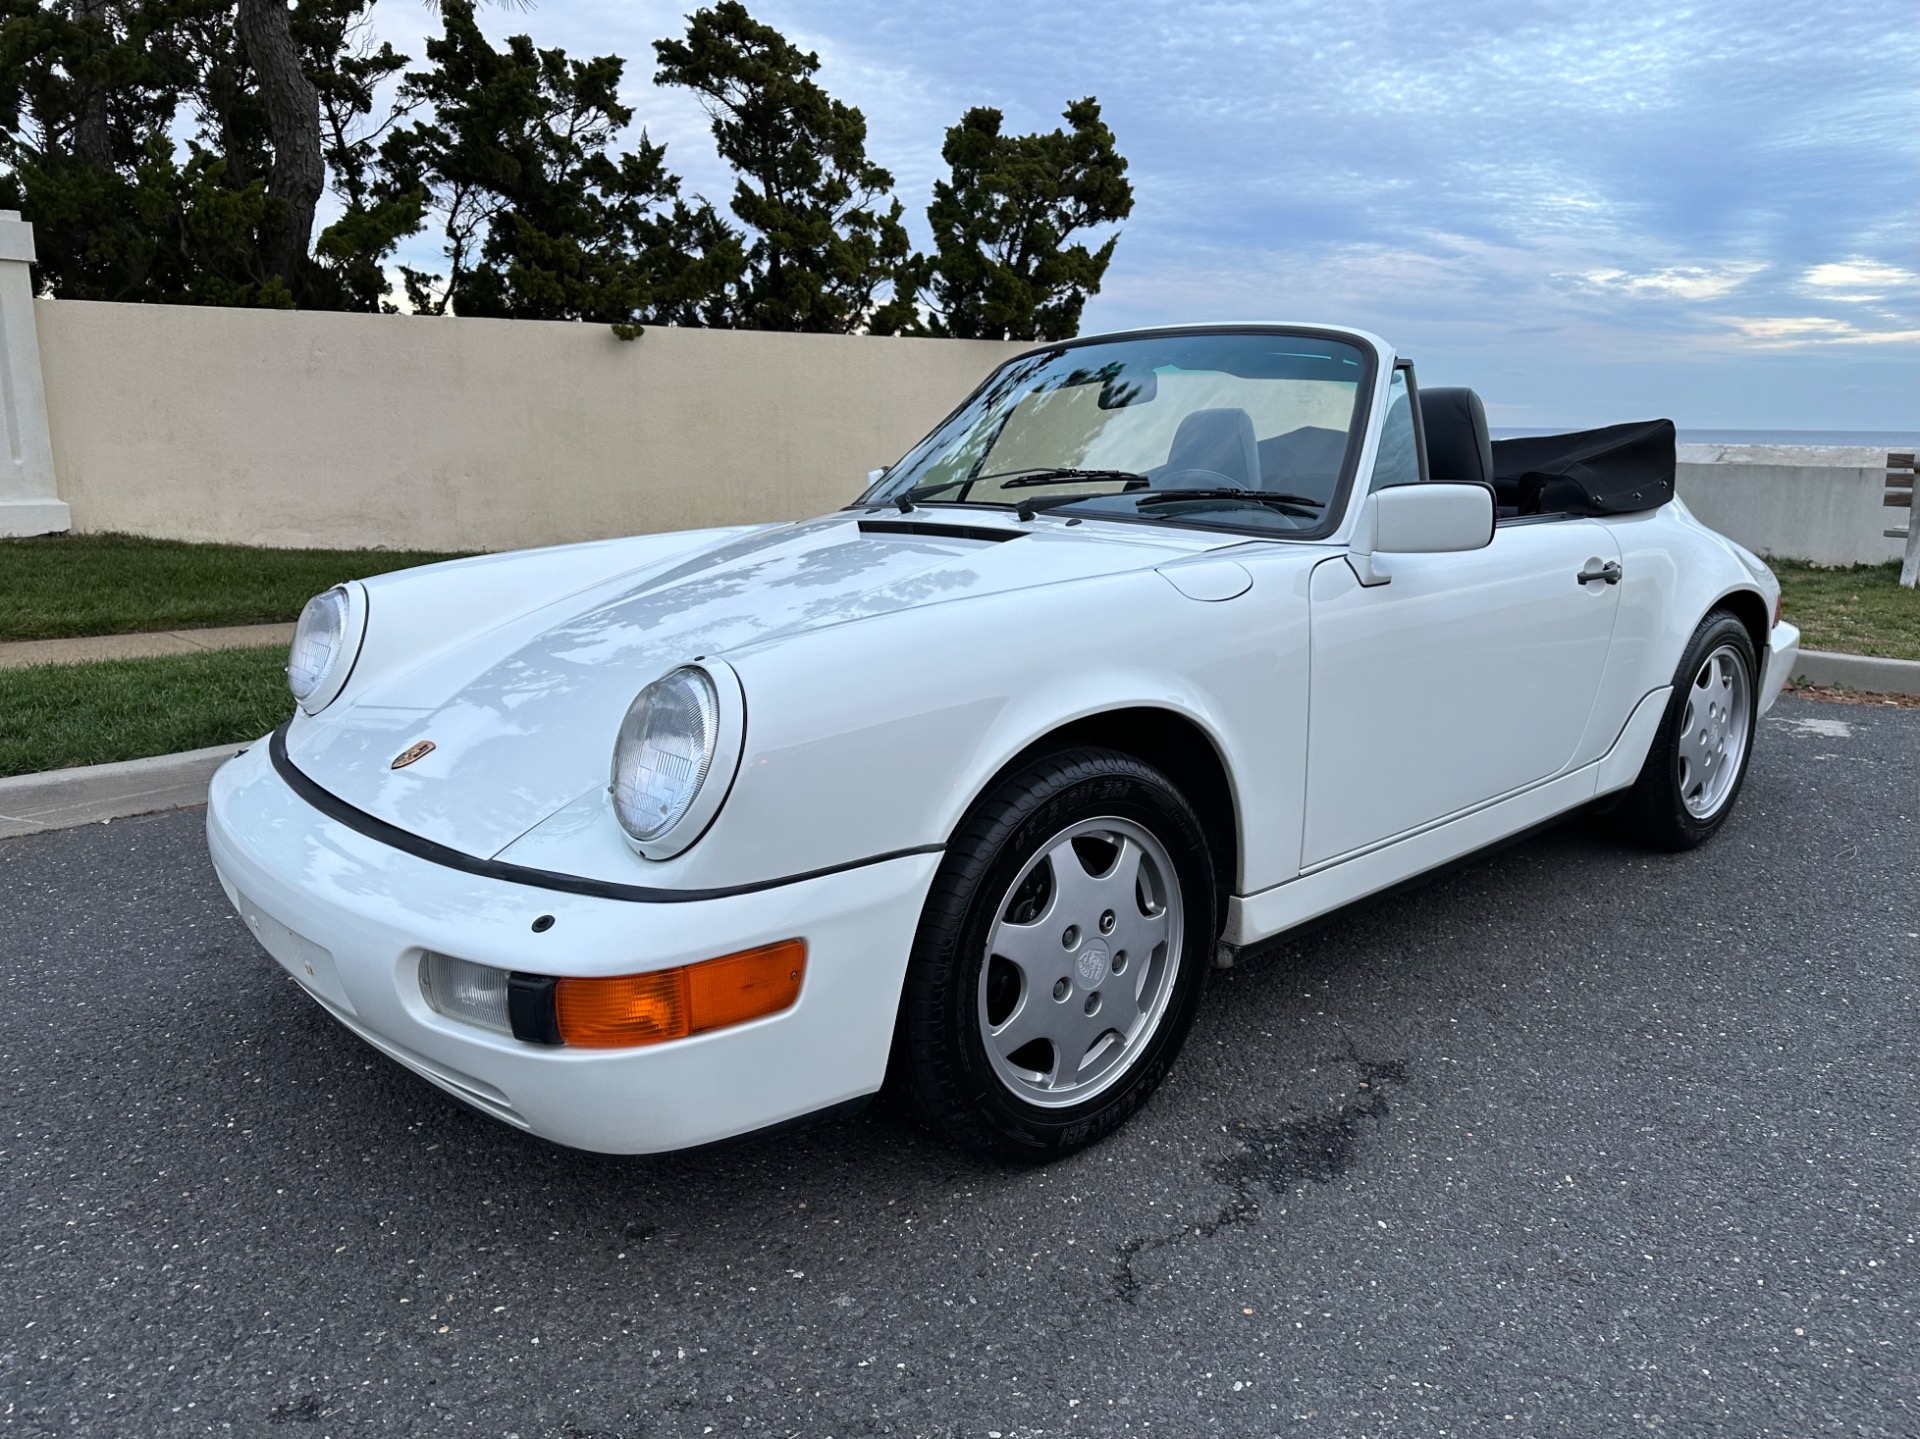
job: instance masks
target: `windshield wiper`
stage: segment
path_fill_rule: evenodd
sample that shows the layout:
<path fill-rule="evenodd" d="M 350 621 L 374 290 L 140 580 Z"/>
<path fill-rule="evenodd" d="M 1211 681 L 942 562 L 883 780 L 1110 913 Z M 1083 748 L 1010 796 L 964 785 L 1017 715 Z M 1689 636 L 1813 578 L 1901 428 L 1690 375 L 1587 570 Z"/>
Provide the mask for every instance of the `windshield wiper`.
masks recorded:
<path fill-rule="evenodd" d="M 1242 487 L 1214 487 L 1210 488 L 1165 488 L 1131 492 L 1126 496 L 1142 507 L 1173 503 L 1184 500 L 1209 500 L 1226 499 L 1243 500 L 1268 505 L 1292 517 L 1311 519 L 1317 517 L 1317 511 L 1324 506 L 1323 502 L 1309 497 L 1265 491 Z"/>
<path fill-rule="evenodd" d="M 930 498 L 946 490 L 965 490 L 976 484 L 998 480 L 1004 481 L 1003 490 L 1087 481 L 1104 481 L 1123 482 L 1130 490 L 1151 484 L 1149 477 L 1135 472 L 1113 469 L 1086 469 L 1067 467 L 1030 467 L 986 474 L 916 487 L 891 501 L 897 504 L 901 498 L 911 501 Z"/>
<path fill-rule="evenodd" d="M 1003 489 L 1023 488 L 1081 481 L 1109 481 L 1122 482 L 1130 489 L 1151 485 L 1147 475 L 1118 469 L 1086 469 L 1067 467 L 1055 467 L 1031 471 L 1016 470 L 974 477 L 976 483 L 998 479 L 1004 480 Z"/>
<path fill-rule="evenodd" d="M 1123 488 L 1108 494 L 1069 495 L 1021 501 L 1018 508 L 1029 513 L 1044 509 L 1056 509 L 1082 501 L 1120 497 L 1134 499 L 1146 505 L 1171 503 L 1181 500 L 1240 499 L 1265 505 L 1296 518 L 1314 519 L 1326 502 L 1308 496 L 1238 487 L 1155 488 L 1146 474 L 1118 469 L 1089 469 L 1070 467 L 1037 467 L 980 475 L 967 480 L 918 487 L 895 497 L 894 503 L 928 498 L 943 491 L 992 480 L 1002 480 L 1002 490 L 1091 481 L 1119 482 Z"/>

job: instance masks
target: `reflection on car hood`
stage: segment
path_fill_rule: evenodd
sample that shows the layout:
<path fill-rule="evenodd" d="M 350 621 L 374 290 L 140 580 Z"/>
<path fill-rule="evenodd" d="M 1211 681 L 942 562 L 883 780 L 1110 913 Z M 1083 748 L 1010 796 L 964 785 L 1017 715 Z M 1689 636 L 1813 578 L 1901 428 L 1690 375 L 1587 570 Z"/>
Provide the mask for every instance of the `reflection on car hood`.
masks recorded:
<path fill-rule="evenodd" d="M 411 670 L 356 687 L 321 716 L 295 724 L 288 751 L 299 768 L 348 803 L 406 830 L 474 855 L 491 856 L 572 799 L 606 782 L 615 732 L 637 690 L 677 664 L 808 630 L 929 604 L 1137 569 L 1237 541 L 1203 532 L 1095 523 L 1070 527 L 1047 519 L 1026 526 L 999 511 L 976 515 L 950 508 L 884 516 L 884 532 L 865 532 L 853 514 L 758 530 L 586 592 L 530 635 L 526 624 L 501 625 L 439 652 Z M 963 526 L 1018 535 L 998 542 L 939 532 Z M 432 752 L 401 770 L 392 761 L 419 741 L 432 741 Z M 850 715 L 858 713 L 859 696 L 847 696 Z"/>

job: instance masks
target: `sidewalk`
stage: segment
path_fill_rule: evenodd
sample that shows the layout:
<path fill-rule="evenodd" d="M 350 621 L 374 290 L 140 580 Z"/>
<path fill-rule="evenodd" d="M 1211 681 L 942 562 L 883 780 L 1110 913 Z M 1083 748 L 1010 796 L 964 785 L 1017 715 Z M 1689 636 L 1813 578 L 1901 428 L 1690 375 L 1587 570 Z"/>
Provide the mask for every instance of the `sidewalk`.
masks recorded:
<path fill-rule="evenodd" d="M 60 664 L 186 654 L 271 645 L 290 645 L 295 627 L 291 622 L 44 640 L 0 642 L 0 669 L 46 664 Z"/>
<path fill-rule="evenodd" d="M 253 741 L 152 758 L 0 778 L 0 840 L 152 812 L 205 804 L 208 784 L 215 770 L 230 757 L 250 747 Z"/>

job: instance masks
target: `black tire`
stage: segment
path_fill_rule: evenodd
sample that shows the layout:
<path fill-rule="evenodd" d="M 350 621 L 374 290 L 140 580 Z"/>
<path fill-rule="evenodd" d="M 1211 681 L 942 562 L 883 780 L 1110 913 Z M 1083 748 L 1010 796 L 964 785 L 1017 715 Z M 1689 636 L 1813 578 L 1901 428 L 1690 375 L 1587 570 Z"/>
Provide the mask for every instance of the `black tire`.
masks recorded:
<path fill-rule="evenodd" d="M 920 1119 L 963 1148 L 978 1155 L 1035 1162 L 1061 1157 L 1100 1139 L 1131 1115 L 1166 1076 L 1194 1018 L 1218 932 L 1214 870 L 1201 824 L 1190 804 L 1163 774 L 1139 760 L 1111 750 L 1083 748 L 1048 755 L 1012 773 L 973 808 L 952 839 L 926 901 L 905 980 L 894 1066 L 902 1096 Z M 1179 889 L 1180 939 L 1157 1022 L 1106 1086 L 1083 1102 L 1046 1107 L 1023 1100 L 995 1070 L 983 1032 L 989 940 L 1011 887 L 1062 832 L 1096 819 L 1118 819 L 1145 830 L 1163 849 Z M 1088 1003 L 1099 1004 L 1097 981 Z M 1176 949 L 1170 936 L 1162 951 Z"/>
<path fill-rule="evenodd" d="M 1670 851 L 1684 851 L 1704 843 L 1718 831 L 1736 803 L 1751 757 L 1758 707 L 1759 668 L 1752 638 L 1743 622 L 1725 610 L 1713 610 L 1702 621 L 1687 645 L 1675 676 L 1673 691 L 1639 777 L 1610 817 L 1624 836 L 1641 844 Z M 1682 739 L 1697 676 L 1711 655 L 1725 647 L 1743 664 L 1746 696 L 1738 756 L 1731 782 L 1708 815 L 1691 811 L 1682 790 Z"/>

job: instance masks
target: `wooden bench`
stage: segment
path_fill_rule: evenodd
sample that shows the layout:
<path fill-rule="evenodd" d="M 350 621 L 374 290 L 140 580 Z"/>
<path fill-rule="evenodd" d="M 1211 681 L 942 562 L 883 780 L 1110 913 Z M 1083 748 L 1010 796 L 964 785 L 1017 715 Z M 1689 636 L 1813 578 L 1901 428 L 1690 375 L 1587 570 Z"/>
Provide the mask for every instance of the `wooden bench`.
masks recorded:
<path fill-rule="evenodd" d="M 1902 527 L 1885 529 L 1885 537 L 1905 540 L 1905 551 L 1899 580 L 1902 585 L 1913 588 L 1920 579 L 1920 525 L 1916 525 L 1913 512 L 1913 502 L 1915 471 L 1915 453 L 1888 452 L 1883 507 L 1903 508 L 1908 511 L 1907 523 Z"/>

